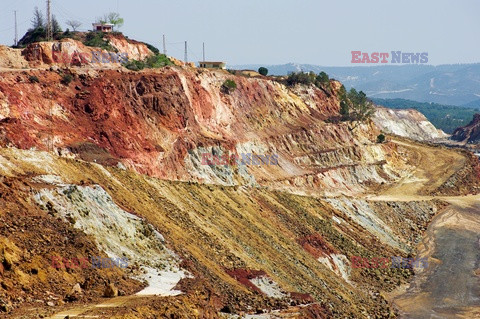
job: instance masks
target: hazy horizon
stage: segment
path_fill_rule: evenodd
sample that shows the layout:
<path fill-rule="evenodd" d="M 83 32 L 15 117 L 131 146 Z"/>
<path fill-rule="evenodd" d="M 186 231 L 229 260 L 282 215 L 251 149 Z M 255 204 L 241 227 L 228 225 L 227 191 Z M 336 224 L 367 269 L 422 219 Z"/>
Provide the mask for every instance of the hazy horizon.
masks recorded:
<path fill-rule="evenodd" d="M 454 1 L 442 0 L 438 1 L 428 0 L 420 3 L 410 0 L 397 4 L 388 4 L 381 0 L 331 2 L 307 0 L 300 2 L 281 0 L 274 2 L 247 0 L 237 3 L 227 3 L 217 0 L 196 1 L 188 0 L 173 3 L 166 1 L 142 0 L 132 3 L 125 0 L 106 0 L 101 2 L 86 0 L 81 2 L 52 0 L 52 11 L 64 31 L 67 27 L 65 21 L 70 19 L 82 22 L 81 31 L 91 30 L 91 23 L 107 12 L 118 11 L 125 20 L 124 26 L 120 29 L 129 38 L 147 42 L 162 50 L 162 34 L 167 36 L 167 54 L 180 59 L 184 57 L 184 40 L 188 41 L 189 61 L 198 62 L 202 57 L 202 41 L 206 44 L 206 60 L 222 60 L 231 65 L 260 64 L 271 65 L 291 63 L 327 66 L 368 66 L 351 63 L 351 51 L 374 52 L 388 52 L 398 50 L 404 52 L 428 52 L 428 65 L 480 63 L 480 42 L 476 41 L 480 23 L 476 16 L 480 9 L 480 2 L 473 0 Z M 12 46 L 14 37 L 14 24 L 13 11 L 17 10 L 19 40 L 31 26 L 30 22 L 35 5 L 45 14 L 46 0 L 2 0 L 3 4 L 0 13 L 0 44 Z"/>

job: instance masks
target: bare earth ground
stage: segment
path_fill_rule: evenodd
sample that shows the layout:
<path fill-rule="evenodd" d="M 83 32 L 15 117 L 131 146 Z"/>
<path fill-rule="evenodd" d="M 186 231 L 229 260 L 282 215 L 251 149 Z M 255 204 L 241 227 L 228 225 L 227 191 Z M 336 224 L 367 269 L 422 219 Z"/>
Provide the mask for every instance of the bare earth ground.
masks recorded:
<path fill-rule="evenodd" d="M 404 201 L 441 199 L 451 203 L 449 207 L 440 214 L 436 216 L 430 225 L 418 250 L 420 256 L 429 256 L 429 266 L 425 271 L 417 273 L 409 286 L 401 288 L 387 296 L 393 301 L 405 318 L 474 318 L 480 315 L 478 280 L 480 256 L 479 252 L 480 214 L 480 196 L 463 196 L 453 197 L 420 195 L 431 192 L 441 185 L 464 164 L 465 158 L 455 151 L 430 147 L 407 141 L 394 139 L 401 151 L 408 152 L 413 165 L 417 168 L 395 185 L 376 195 L 364 196 L 370 200 L 389 201 Z M 95 303 L 77 306 L 54 314 L 50 318 L 87 318 L 104 317 L 107 311 L 111 316 L 116 313 L 115 309 L 131 309 L 163 297 L 133 295 L 114 298 Z M 289 317 L 296 310 L 292 308 L 284 313 L 276 313 L 279 319 Z"/>
<path fill-rule="evenodd" d="M 480 261 L 479 257 L 480 211 L 480 196 L 461 196 L 453 197 L 420 195 L 430 193 L 443 183 L 464 164 L 465 159 L 455 151 L 418 145 L 417 143 L 394 139 L 393 142 L 409 154 L 417 168 L 395 185 L 379 194 L 364 196 L 370 200 L 389 201 L 403 201 L 441 199 L 451 203 L 449 207 L 434 218 L 427 231 L 423 241 L 418 247 L 419 256 L 429 256 L 429 266 L 425 271 L 417 273 L 409 286 L 400 288 L 388 296 L 395 304 L 405 318 L 474 318 L 480 316 L 479 287 L 478 289 L 479 278 L 475 274 Z M 98 304 L 83 305 L 55 314 L 49 318 L 76 318 L 100 317 L 102 312 L 107 309 L 114 312 L 113 308 L 138 305 L 154 297 L 127 296 L 114 298 Z M 277 316 L 283 317 L 282 313 Z"/>

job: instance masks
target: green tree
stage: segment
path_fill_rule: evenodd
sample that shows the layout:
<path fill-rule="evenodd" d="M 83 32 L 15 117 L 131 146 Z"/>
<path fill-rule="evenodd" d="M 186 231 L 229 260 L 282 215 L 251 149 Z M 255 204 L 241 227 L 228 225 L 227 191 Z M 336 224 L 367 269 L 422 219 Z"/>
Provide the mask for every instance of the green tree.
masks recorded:
<path fill-rule="evenodd" d="M 62 30 L 58 21 L 55 16 L 56 15 L 52 15 L 52 27 L 53 33 L 62 32 Z"/>
<path fill-rule="evenodd" d="M 327 83 L 329 83 L 329 77 L 327 73 L 323 72 L 324 71 L 320 72 L 316 78 L 317 81 L 324 84 Z"/>
<path fill-rule="evenodd" d="M 347 100 L 347 92 L 344 86 L 342 85 L 339 90 L 338 94 L 338 98 L 340 102 L 340 115 L 342 116 L 342 120 L 349 120 L 350 106 Z"/>
<path fill-rule="evenodd" d="M 374 114 L 375 110 L 373 103 L 367 98 L 366 94 L 362 91 L 357 92 L 356 90 L 352 88 L 349 93 L 349 98 L 352 102 L 353 108 L 351 108 L 351 113 L 354 120 L 359 121 L 364 121 L 370 118 Z"/>
<path fill-rule="evenodd" d="M 264 67 L 260 67 L 258 70 L 258 74 L 259 73 L 264 76 L 266 76 L 268 73 L 268 69 Z"/>
<path fill-rule="evenodd" d="M 118 30 L 124 23 L 124 19 L 120 17 L 119 13 L 114 12 L 110 12 L 112 13 L 105 14 L 103 18 L 100 19 L 100 23 L 104 24 L 109 23 L 113 24 L 117 29 Z"/>
<path fill-rule="evenodd" d="M 43 14 L 38 8 L 39 7 L 35 7 L 34 11 L 34 15 L 31 21 L 33 29 L 36 29 L 42 27 L 44 28 L 45 26 L 45 20 Z"/>
<path fill-rule="evenodd" d="M 340 112 L 343 120 L 354 121 L 359 121 L 359 122 L 368 120 L 374 114 L 375 110 L 373 103 L 367 98 L 366 94 L 362 91 L 357 92 L 354 88 L 351 88 L 348 94 L 343 86 L 342 86 L 338 94 L 340 102 Z"/>

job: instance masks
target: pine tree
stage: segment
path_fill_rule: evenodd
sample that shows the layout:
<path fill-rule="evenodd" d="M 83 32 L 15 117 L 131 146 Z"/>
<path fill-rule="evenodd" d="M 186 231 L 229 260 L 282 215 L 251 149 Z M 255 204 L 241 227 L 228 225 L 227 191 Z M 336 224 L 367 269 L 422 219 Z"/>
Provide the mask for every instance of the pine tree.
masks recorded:
<path fill-rule="evenodd" d="M 54 14 L 52 17 L 52 29 L 54 34 L 59 32 L 63 32 L 62 31 L 61 27 L 55 16 Z"/>
<path fill-rule="evenodd" d="M 36 29 L 40 27 L 45 28 L 45 20 L 43 14 L 38 8 L 39 7 L 35 7 L 34 12 L 34 16 L 31 21 L 33 29 Z"/>
<path fill-rule="evenodd" d="M 342 116 L 342 120 L 349 121 L 358 121 L 360 122 L 365 121 L 371 118 L 375 112 L 374 104 L 367 98 L 366 94 L 362 91 L 357 92 L 353 87 L 348 93 L 345 89 L 343 85 L 339 91 L 338 96 L 340 103 L 340 113 Z"/>

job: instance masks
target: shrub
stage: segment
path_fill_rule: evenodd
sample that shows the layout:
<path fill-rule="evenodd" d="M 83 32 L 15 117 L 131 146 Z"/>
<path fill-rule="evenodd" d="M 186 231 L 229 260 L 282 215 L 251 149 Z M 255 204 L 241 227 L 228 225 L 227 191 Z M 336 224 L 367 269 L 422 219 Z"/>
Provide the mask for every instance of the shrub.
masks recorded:
<path fill-rule="evenodd" d="M 46 36 L 46 32 L 44 28 L 42 27 L 38 27 L 34 29 L 29 29 L 25 35 L 19 40 L 17 47 L 25 47 L 29 44 L 31 43 L 45 41 Z"/>
<path fill-rule="evenodd" d="M 61 83 L 65 85 L 68 85 L 73 79 L 72 75 L 68 74 L 64 74 L 62 78 Z"/>
<path fill-rule="evenodd" d="M 297 84 L 301 84 L 306 85 L 314 83 L 315 78 L 315 74 L 313 72 L 309 73 L 301 72 L 293 72 L 288 75 L 288 76 L 286 80 L 286 84 L 289 86 L 293 86 Z"/>
<path fill-rule="evenodd" d="M 147 43 L 144 43 L 150 51 L 151 51 L 156 55 L 158 55 L 160 53 L 159 49 L 152 45 Z"/>
<path fill-rule="evenodd" d="M 84 45 L 92 47 L 96 47 L 101 48 L 108 51 L 118 52 L 118 50 L 110 45 L 109 42 L 104 40 L 103 38 L 105 33 L 101 32 L 92 32 L 94 31 L 87 33 L 86 38 Z"/>
<path fill-rule="evenodd" d="M 266 76 L 268 73 L 268 69 L 264 67 L 260 67 L 258 70 L 258 74 L 259 73 L 264 76 Z"/>
<path fill-rule="evenodd" d="M 160 68 L 168 65 L 172 65 L 173 64 L 167 56 L 163 54 L 156 54 L 145 59 L 145 63 L 147 68 Z"/>
<path fill-rule="evenodd" d="M 321 89 L 328 95 L 332 94 L 331 89 L 329 76 L 323 71 L 317 75 L 313 72 L 305 73 L 307 72 L 296 72 L 290 73 L 284 83 L 288 86 L 293 86 L 297 84 L 308 85 L 312 84 Z"/>
<path fill-rule="evenodd" d="M 385 135 L 383 134 L 379 134 L 377 137 L 377 143 L 383 143 L 385 140 Z"/>
<path fill-rule="evenodd" d="M 170 65 L 174 65 L 173 64 L 167 56 L 163 54 L 158 54 L 149 57 L 142 61 L 134 60 L 133 59 L 128 61 L 127 63 L 123 64 L 126 68 L 130 70 L 137 71 L 141 70 L 145 68 L 159 68 Z"/>
<path fill-rule="evenodd" d="M 37 76 L 30 76 L 29 79 L 30 82 L 33 83 L 39 83 L 39 80 Z"/>
<path fill-rule="evenodd" d="M 139 71 L 145 68 L 145 63 L 141 61 L 133 60 L 134 59 L 130 60 L 126 63 L 123 65 L 128 69 L 134 71 Z"/>
<path fill-rule="evenodd" d="M 222 85 L 222 88 L 225 93 L 229 93 L 234 91 L 237 87 L 237 86 L 234 80 L 227 79 Z"/>

